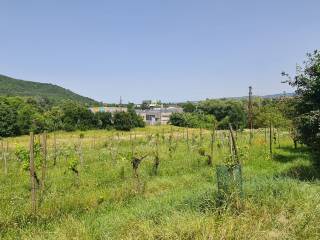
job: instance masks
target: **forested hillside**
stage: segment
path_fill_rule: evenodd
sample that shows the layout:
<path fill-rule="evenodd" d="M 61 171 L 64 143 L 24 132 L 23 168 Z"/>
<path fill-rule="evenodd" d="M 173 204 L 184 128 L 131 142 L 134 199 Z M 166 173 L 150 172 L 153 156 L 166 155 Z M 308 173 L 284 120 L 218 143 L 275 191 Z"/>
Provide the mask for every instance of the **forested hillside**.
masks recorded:
<path fill-rule="evenodd" d="M 90 105 L 96 105 L 99 103 L 94 100 L 77 94 L 71 91 L 56 85 L 46 83 L 42 83 L 29 81 L 20 80 L 9 77 L 0 74 L 0 96 L 20 96 L 25 97 L 29 96 L 36 97 L 47 97 L 49 100 L 57 102 L 63 100 L 67 100 L 67 99 L 83 103 Z"/>

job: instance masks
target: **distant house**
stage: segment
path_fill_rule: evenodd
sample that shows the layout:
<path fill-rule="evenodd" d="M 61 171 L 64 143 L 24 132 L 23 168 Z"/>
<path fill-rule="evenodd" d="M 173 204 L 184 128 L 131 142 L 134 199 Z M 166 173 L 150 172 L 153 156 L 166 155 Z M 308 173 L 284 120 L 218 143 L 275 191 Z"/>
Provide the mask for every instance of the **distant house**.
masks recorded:
<path fill-rule="evenodd" d="M 169 107 L 167 108 L 157 108 L 146 110 L 136 110 L 136 113 L 141 116 L 146 123 L 146 124 L 151 125 L 164 125 L 168 123 L 171 115 L 173 113 L 179 112 L 183 112 L 183 109 L 178 107 Z"/>

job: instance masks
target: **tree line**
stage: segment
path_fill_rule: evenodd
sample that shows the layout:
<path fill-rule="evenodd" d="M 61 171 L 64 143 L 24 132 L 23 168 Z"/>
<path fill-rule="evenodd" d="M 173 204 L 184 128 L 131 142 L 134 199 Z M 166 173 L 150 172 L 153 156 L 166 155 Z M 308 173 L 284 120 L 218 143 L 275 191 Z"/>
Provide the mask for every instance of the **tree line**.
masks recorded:
<path fill-rule="evenodd" d="M 283 71 L 282 75 L 286 77 L 284 82 L 295 88 L 295 93 L 293 96 L 270 99 L 265 99 L 254 97 L 252 105 L 253 128 L 262 128 L 270 126 L 278 128 L 286 128 L 290 133 L 296 145 L 297 141 L 311 148 L 318 157 L 320 153 L 320 52 L 316 49 L 313 53 L 308 53 L 306 59 L 302 65 L 298 65 L 295 76 L 293 77 Z M 196 127 L 203 126 L 213 121 L 212 118 L 216 119 L 218 128 L 225 129 L 230 123 L 238 129 L 245 128 L 249 128 L 248 119 L 248 99 L 224 99 L 216 100 L 208 99 L 197 103 L 188 102 L 182 105 L 184 109 L 184 113 L 178 113 L 171 116 L 170 122 L 174 125 L 186 127 Z"/>
<path fill-rule="evenodd" d="M 21 135 L 27 134 L 31 132 L 39 133 L 45 131 L 54 131 L 58 130 L 71 131 L 78 130 L 101 129 L 110 129 L 114 128 L 118 130 L 123 130 L 128 131 L 135 127 L 144 127 L 144 123 L 142 118 L 136 114 L 133 104 L 128 104 L 128 112 L 117 112 L 113 115 L 108 112 L 104 112 L 92 113 L 84 104 L 74 101 L 68 100 L 53 104 L 44 98 L 33 98 L 11 97 L 0 97 L 0 136 L 5 137 Z"/>
<path fill-rule="evenodd" d="M 197 103 L 188 102 L 182 105 L 184 112 L 182 113 L 174 113 L 170 119 L 170 123 L 177 126 L 195 128 L 211 128 L 212 124 L 216 124 L 217 129 L 228 129 L 229 123 L 233 125 L 235 129 L 240 129 L 249 128 L 248 117 L 249 114 L 248 109 L 248 99 L 208 99 Z M 263 128 L 269 126 L 270 122 L 275 127 L 287 127 L 291 125 L 289 111 L 292 111 L 290 106 L 291 98 L 264 99 L 259 97 L 254 97 L 252 104 L 253 128 Z"/>

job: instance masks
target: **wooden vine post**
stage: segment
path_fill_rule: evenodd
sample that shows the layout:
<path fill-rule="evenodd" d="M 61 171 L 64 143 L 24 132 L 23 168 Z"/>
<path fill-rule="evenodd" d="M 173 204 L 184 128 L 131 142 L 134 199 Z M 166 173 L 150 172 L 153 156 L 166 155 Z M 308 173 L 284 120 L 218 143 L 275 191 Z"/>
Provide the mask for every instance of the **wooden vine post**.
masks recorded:
<path fill-rule="evenodd" d="M 154 175 L 157 175 L 158 171 L 159 163 L 160 165 L 159 150 L 159 134 L 157 134 L 156 139 L 156 145 L 155 156 L 154 160 L 153 171 Z"/>
<path fill-rule="evenodd" d="M 81 166 L 83 166 L 83 159 L 82 144 L 82 138 L 85 137 L 81 134 L 80 133 L 79 140 L 79 149 L 78 147 L 80 162 Z"/>
<path fill-rule="evenodd" d="M 212 128 L 211 139 L 210 150 L 211 160 L 213 160 L 213 153 L 214 141 L 215 129 L 215 125 L 213 124 Z"/>
<path fill-rule="evenodd" d="M 220 136 L 221 140 L 221 146 L 223 150 L 225 145 L 226 136 L 225 132 L 221 132 Z"/>
<path fill-rule="evenodd" d="M 93 137 L 93 143 L 91 144 L 93 144 L 92 148 L 95 149 L 96 142 L 96 138 L 94 134 Z"/>
<path fill-rule="evenodd" d="M 130 132 L 130 138 L 131 152 L 131 156 L 133 156 L 134 152 L 134 145 L 132 137 L 132 135 Z"/>
<path fill-rule="evenodd" d="M 233 163 L 234 161 L 234 157 L 233 144 L 231 134 L 229 131 L 229 138 L 228 136 L 229 142 L 229 149 L 232 160 Z"/>
<path fill-rule="evenodd" d="M 5 162 L 5 173 L 7 176 L 8 170 L 8 165 L 9 151 L 9 143 L 8 139 L 6 143 L 6 147 Z"/>
<path fill-rule="evenodd" d="M 53 160 L 54 160 L 53 164 L 55 167 L 57 160 L 57 145 L 56 138 L 56 134 L 54 131 L 53 136 L 54 144 L 53 142 L 54 146 L 54 156 Z"/>
<path fill-rule="evenodd" d="M 188 151 L 189 149 L 189 130 L 187 126 L 186 133 L 187 143 Z"/>
<path fill-rule="evenodd" d="M 41 136 L 41 145 L 42 163 L 42 167 L 41 184 L 41 189 L 42 195 L 43 195 L 45 188 L 46 169 L 47 167 L 47 135 L 45 131 Z"/>
<path fill-rule="evenodd" d="M 4 157 L 5 153 L 3 140 L 0 138 L 1 142 L 1 158 L 4 162 Z"/>
<path fill-rule="evenodd" d="M 273 155 L 272 144 L 272 123 L 270 120 L 269 131 L 269 145 L 270 157 L 272 160 Z"/>
<path fill-rule="evenodd" d="M 267 149 L 267 129 L 265 126 L 264 130 L 264 134 L 265 146 L 266 146 L 265 149 Z"/>
<path fill-rule="evenodd" d="M 173 141 L 172 129 L 171 127 L 171 132 L 169 138 L 169 155 L 170 161 L 172 158 L 172 154 L 173 150 L 172 143 L 173 145 L 172 141 Z"/>
<path fill-rule="evenodd" d="M 237 145 L 236 147 L 236 142 L 233 131 L 232 126 L 229 122 L 229 126 L 230 134 L 232 142 L 231 146 L 235 156 L 236 162 L 238 164 L 240 164 L 240 160 L 238 154 Z"/>
<path fill-rule="evenodd" d="M 8 171 L 8 162 L 7 164 L 8 159 L 7 157 L 9 153 L 9 143 L 7 139 L 6 143 L 5 145 L 4 141 L 1 141 L 2 157 L 4 164 L 4 175 L 7 175 Z"/>
<path fill-rule="evenodd" d="M 34 153 L 34 134 L 32 131 L 30 134 L 30 149 L 29 147 L 30 153 L 30 173 L 31 191 L 31 205 L 33 214 L 36 214 L 36 187 L 35 170 Z"/>
<path fill-rule="evenodd" d="M 162 129 L 162 134 L 163 144 L 165 141 L 165 132 L 163 127 Z"/>
<path fill-rule="evenodd" d="M 146 155 L 139 158 L 139 157 L 132 156 L 134 157 L 132 159 L 131 162 L 134 174 L 134 176 L 138 179 L 139 179 L 138 168 L 143 159 L 144 159 L 148 156 Z"/>

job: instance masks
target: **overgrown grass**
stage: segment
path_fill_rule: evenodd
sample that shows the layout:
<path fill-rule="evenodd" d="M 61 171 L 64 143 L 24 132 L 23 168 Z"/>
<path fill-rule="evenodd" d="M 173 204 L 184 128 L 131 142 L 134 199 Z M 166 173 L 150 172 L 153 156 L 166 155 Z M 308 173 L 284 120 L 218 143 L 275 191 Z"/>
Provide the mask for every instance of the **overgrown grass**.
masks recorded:
<path fill-rule="evenodd" d="M 181 128 L 173 128 L 173 139 L 174 151 L 171 158 L 169 152 L 169 138 L 171 134 L 171 127 L 150 127 L 129 133 L 98 131 L 84 132 L 83 147 L 84 163 L 78 166 L 79 174 L 78 178 L 69 168 L 69 159 L 78 157 L 74 145 L 78 144 L 80 132 L 72 133 L 56 133 L 60 154 L 56 166 L 53 166 L 53 136 L 49 135 L 49 159 L 46 182 L 46 189 L 35 216 L 31 213 L 29 173 L 22 168 L 22 164 L 14 158 L 15 143 L 27 147 L 28 137 L 10 138 L 11 155 L 8 164 L 8 175 L 4 175 L 2 165 L 0 180 L 0 239 L 7 239 L 320 239 L 320 191 L 319 170 L 313 166 L 309 152 L 303 147 L 295 150 L 287 134 L 283 133 L 280 139 L 280 149 L 277 143 L 274 149 L 273 159 L 270 158 L 263 133 L 256 132 L 253 146 L 248 146 L 248 136 L 245 132 L 237 134 L 239 148 L 242 155 L 244 196 L 240 210 L 227 206 L 217 207 L 216 200 L 217 191 L 215 165 L 221 164 L 228 154 L 227 140 L 222 132 L 217 132 L 214 146 L 213 167 L 208 166 L 205 158 L 199 155 L 198 150 L 202 146 L 208 153 L 210 148 L 210 131 L 203 131 L 203 143 L 200 144 L 199 130 L 189 130 L 189 147 L 186 138 L 186 131 Z M 149 153 L 148 157 L 142 161 L 138 169 L 138 178 L 134 177 L 130 159 L 133 144 L 135 155 Z M 152 170 L 154 158 L 153 153 L 158 146 L 160 159 L 159 172 L 155 175 Z M 159 145 L 154 141 L 159 133 Z"/>

